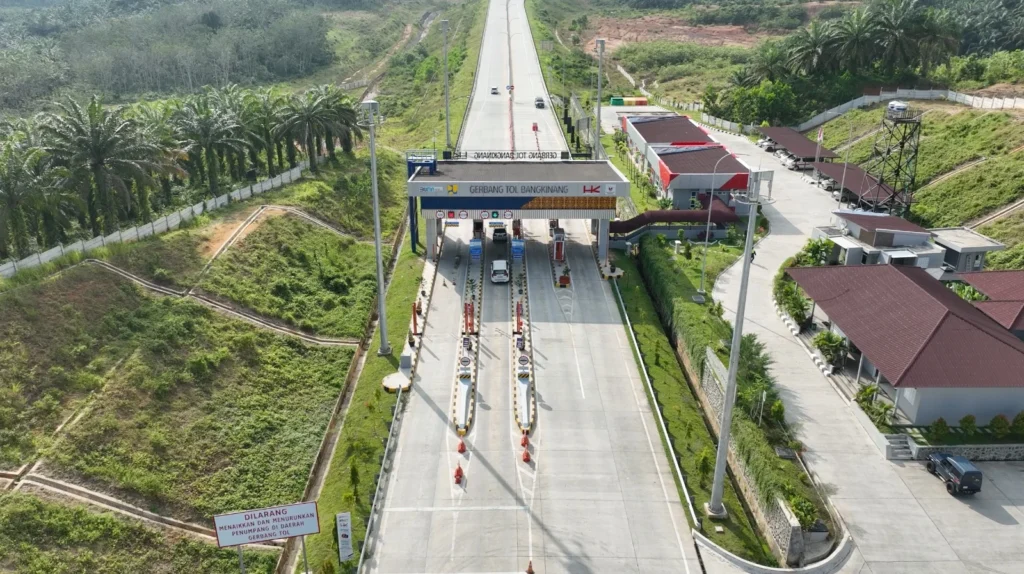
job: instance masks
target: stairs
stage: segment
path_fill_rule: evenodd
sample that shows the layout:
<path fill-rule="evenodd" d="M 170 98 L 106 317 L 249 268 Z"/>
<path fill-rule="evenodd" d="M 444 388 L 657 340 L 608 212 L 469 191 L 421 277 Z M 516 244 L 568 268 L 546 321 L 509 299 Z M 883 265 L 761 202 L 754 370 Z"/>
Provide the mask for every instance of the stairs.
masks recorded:
<path fill-rule="evenodd" d="M 908 442 L 908 437 L 903 434 L 887 434 L 885 436 L 889 443 L 887 450 L 887 460 L 913 460 L 914 458 Z"/>

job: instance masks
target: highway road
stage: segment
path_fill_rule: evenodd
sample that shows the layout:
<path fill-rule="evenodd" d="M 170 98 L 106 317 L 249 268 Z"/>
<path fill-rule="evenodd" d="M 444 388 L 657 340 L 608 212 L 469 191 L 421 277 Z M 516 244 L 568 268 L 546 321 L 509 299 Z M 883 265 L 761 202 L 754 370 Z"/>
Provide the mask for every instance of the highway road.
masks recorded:
<path fill-rule="evenodd" d="M 527 17 L 523 0 L 492 0 L 489 5 L 475 87 L 463 138 L 459 143 L 459 151 L 563 151 L 567 148 L 548 96 Z M 534 99 L 542 96 L 546 105 L 543 109 L 535 108 Z M 498 87 L 499 95 L 490 94 L 491 87 Z M 514 87 L 511 93 L 505 88 L 510 85 Z M 534 133 L 533 126 L 536 122 L 538 130 Z"/>

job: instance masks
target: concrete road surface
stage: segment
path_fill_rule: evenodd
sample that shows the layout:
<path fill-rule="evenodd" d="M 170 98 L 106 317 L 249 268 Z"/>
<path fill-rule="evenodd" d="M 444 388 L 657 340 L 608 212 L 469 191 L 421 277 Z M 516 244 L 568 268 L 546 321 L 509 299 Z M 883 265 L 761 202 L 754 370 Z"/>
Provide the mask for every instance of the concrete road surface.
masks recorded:
<path fill-rule="evenodd" d="M 458 148 L 463 151 L 562 151 L 567 149 L 548 96 L 526 14 L 523 0 L 492 0 L 489 4 L 473 101 L 471 102 L 465 132 Z M 534 100 L 539 96 L 544 99 L 545 106 L 542 110 L 535 107 Z M 498 87 L 499 95 L 490 94 L 491 87 Z M 515 87 L 510 92 L 506 86 Z M 536 122 L 538 130 L 533 131 Z"/>

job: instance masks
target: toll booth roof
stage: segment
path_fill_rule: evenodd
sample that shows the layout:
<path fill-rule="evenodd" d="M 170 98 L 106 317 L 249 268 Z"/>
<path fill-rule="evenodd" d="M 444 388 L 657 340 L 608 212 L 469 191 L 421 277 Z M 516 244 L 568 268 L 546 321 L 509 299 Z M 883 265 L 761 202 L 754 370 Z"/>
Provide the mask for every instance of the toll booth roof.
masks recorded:
<path fill-rule="evenodd" d="M 437 162 L 437 171 L 433 174 L 421 169 L 410 178 L 409 182 L 453 181 L 480 182 L 627 182 L 626 178 L 607 161 L 506 161 L 473 161 L 453 160 Z"/>

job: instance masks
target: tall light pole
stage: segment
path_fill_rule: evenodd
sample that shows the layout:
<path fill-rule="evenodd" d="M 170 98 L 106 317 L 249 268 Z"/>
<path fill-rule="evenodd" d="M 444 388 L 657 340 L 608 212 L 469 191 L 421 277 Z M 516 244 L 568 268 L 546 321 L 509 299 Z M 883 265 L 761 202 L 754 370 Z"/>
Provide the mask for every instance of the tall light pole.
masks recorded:
<path fill-rule="evenodd" d="M 602 80 L 603 58 L 605 43 L 605 39 L 597 39 L 596 42 L 598 50 L 599 62 L 597 73 L 597 99 L 596 106 L 597 122 L 595 132 L 594 160 L 599 157 L 598 149 L 601 147 L 601 114 L 602 92 Z"/>
<path fill-rule="evenodd" d="M 707 252 L 710 245 L 710 230 L 712 203 L 714 197 L 715 185 L 715 180 L 717 176 L 717 169 L 720 162 L 733 154 L 726 152 L 715 164 L 713 170 L 713 176 L 711 182 L 711 187 L 709 193 L 709 198 L 707 207 L 708 215 L 705 233 L 705 237 L 701 271 L 701 279 L 698 294 L 702 296 L 706 294 L 705 288 L 706 268 Z M 743 154 L 734 154 L 738 156 Z"/>
<path fill-rule="evenodd" d="M 750 206 L 743 258 L 743 264 L 740 291 L 730 350 L 729 365 L 725 402 L 720 422 L 715 470 L 710 502 L 706 506 L 707 514 L 712 517 L 725 517 L 726 510 L 722 502 L 726 464 L 731 426 L 732 413 L 737 391 L 737 375 L 748 285 L 752 250 L 760 191 L 760 181 L 756 174 L 752 174 L 747 188 L 752 191 L 747 202 Z"/>
<path fill-rule="evenodd" d="M 367 119 L 359 123 L 368 127 L 371 164 L 371 174 L 376 258 L 379 328 L 381 341 L 378 355 L 390 355 L 392 351 L 387 335 L 387 323 L 385 309 L 385 288 L 383 270 L 381 238 L 380 216 L 375 139 L 375 125 L 377 120 L 378 104 L 375 100 L 366 100 L 361 103 L 362 108 L 367 112 Z"/>
<path fill-rule="evenodd" d="M 452 145 L 451 141 L 449 93 L 449 81 L 447 49 L 449 24 L 449 20 L 441 20 L 441 29 L 444 36 L 443 50 L 444 70 L 445 115 L 446 133 L 446 149 L 451 151 Z"/>

